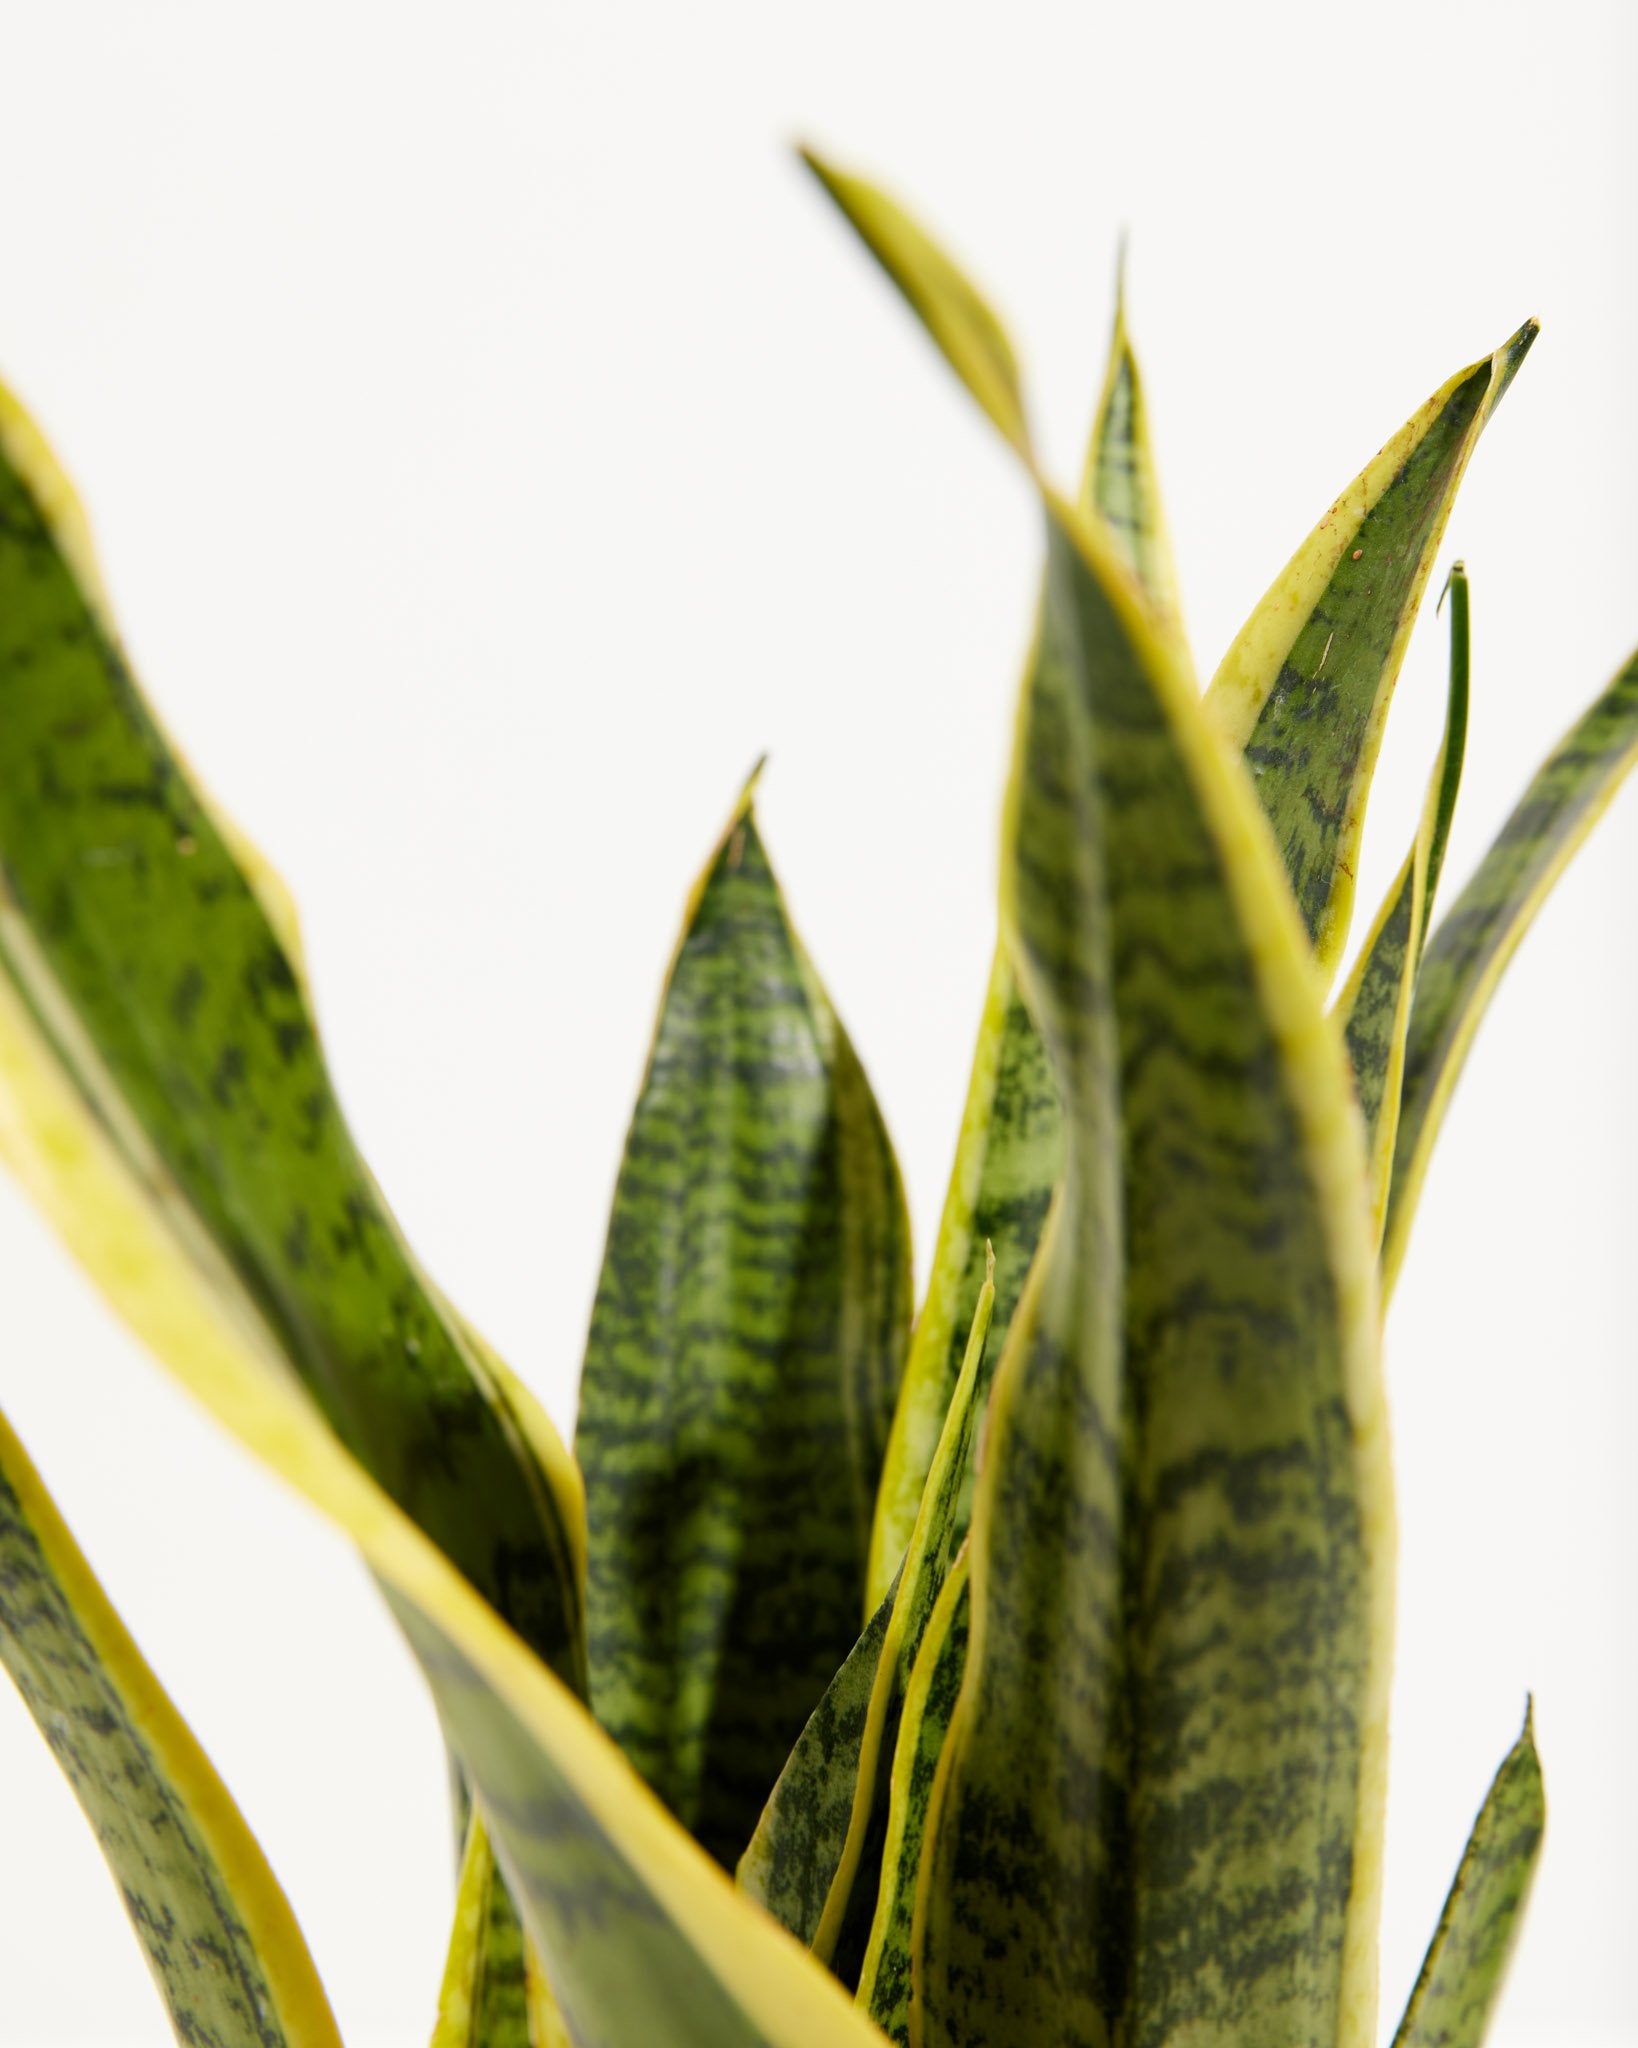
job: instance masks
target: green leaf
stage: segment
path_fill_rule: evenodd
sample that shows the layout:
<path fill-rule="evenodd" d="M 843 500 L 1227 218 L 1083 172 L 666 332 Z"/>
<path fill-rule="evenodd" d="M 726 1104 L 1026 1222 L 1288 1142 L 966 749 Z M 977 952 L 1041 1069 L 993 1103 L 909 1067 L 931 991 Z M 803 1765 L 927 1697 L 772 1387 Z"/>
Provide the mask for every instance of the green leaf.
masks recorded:
<path fill-rule="evenodd" d="M 906 1689 L 939 1592 L 965 1535 L 970 1512 L 975 1438 L 989 1381 L 984 1365 L 995 1299 L 993 1254 L 981 1288 L 961 1370 L 927 1480 L 920 1512 L 894 1585 L 818 1706 L 784 1767 L 737 1873 L 740 1885 L 832 1967 L 844 1983 L 855 1980 L 868 1940 L 888 1823 L 888 1780 Z"/>
<path fill-rule="evenodd" d="M 1322 968 L 1333 971 L 1347 940 L 1366 802 L 1394 684 L 1453 499 L 1477 440 L 1539 330 L 1531 320 L 1490 356 L 1456 374 L 1430 398 L 1339 497 L 1269 589 L 1223 660 L 1204 700 L 1214 721 L 1251 766 L 1260 802 L 1274 827 L 1290 882 Z"/>
<path fill-rule="evenodd" d="M 870 184 L 827 165 L 814 151 L 803 149 L 802 158 L 890 278 L 915 309 L 929 335 L 1003 436 L 1028 459 L 1029 439 L 1018 369 L 1008 337 L 988 304 L 944 254 L 891 198 Z"/>
<path fill-rule="evenodd" d="M 1430 781 L 1416 839 L 1388 894 L 1337 1004 L 1366 1130 L 1370 1210 L 1378 1240 L 1384 1221 L 1400 1105 L 1406 1040 L 1416 980 L 1460 781 L 1468 710 L 1468 591 L 1465 571 L 1459 562 L 1452 569 L 1448 588 L 1452 611 L 1450 682 L 1444 736 Z"/>
<path fill-rule="evenodd" d="M 481 1816 L 471 1815 L 459 1879 L 457 1901 L 431 2048 L 530 2048 L 528 1985 L 522 1932 L 498 1872 Z"/>
<path fill-rule="evenodd" d="M 0 1129 L 9 1159 L 122 1315 L 194 1397 L 359 1545 L 425 1669 L 444 1730 L 469 1779 L 492 1842 L 576 2048 L 626 2048 L 631 2041 L 664 2039 L 682 2048 L 862 2048 L 877 2040 L 827 1973 L 745 1899 L 654 1799 L 575 1697 L 354 1459 L 297 1383 L 246 1294 L 206 1275 L 111 1134 L 66 1075 L 55 1049 L 9 983 L 0 976 Z"/>
<path fill-rule="evenodd" d="M 935 1246 L 927 1298 L 916 1322 L 877 1504 L 869 1583 L 872 1597 L 884 1592 L 910 1536 L 933 1453 L 961 1363 L 972 1307 L 985 1280 L 986 1244 L 994 1247 L 996 1303 L 990 1357 L 998 1359 L 1063 1165 L 1062 1115 L 1046 1054 L 1023 1001 L 1004 944 L 997 943 L 952 1174 Z M 1083 503 L 1108 521 L 1112 537 L 1182 649 L 1178 587 L 1154 463 L 1143 382 L 1126 327 L 1123 267 L 1104 386 L 1096 411 L 1082 487 Z"/>
<path fill-rule="evenodd" d="M 215 2048 L 311 2048 L 340 2039 L 297 1923 L 254 1838 L 220 1780 L 121 1624 L 7 1422 L 0 1416 L 0 1656 L 75 1793 L 123 1899 L 180 2042 L 213 2043 Z"/>
<path fill-rule="evenodd" d="M 1559 744 L 1537 774 L 1425 950 L 1412 1007 L 1382 1259 L 1384 1297 L 1397 1278 L 1434 1143 L 1478 1024 L 1513 953 L 1554 884 L 1638 758 L 1638 658 L 1636 653 Z"/>
<path fill-rule="evenodd" d="M 1363 1162 L 1341 1046 L 1319 1010 L 1310 954 L 1249 783 L 1222 751 L 1179 657 L 1103 529 L 1048 495 L 1049 600 L 1008 799 L 1002 921 L 1066 1104 L 1066 1176 L 996 1373 L 971 1531 L 972 1618 L 966 1675 L 938 1771 L 916 1972 L 923 2043 L 1037 2042 L 1362 2043 L 1370 2038 L 1386 1704 L 1388 1480 Z"/>
<path fill-rule="evenodd" d="M 1523 1732 L 1496 1775 L 1476 1821 L 1396 2038 L 1394 2048 L 1480 2048 L 1498 1997 L 1535 1873 L 1546 1816 L 1541 1773 L 1528 1710 Z"/>
<path fill-rule="evenodd" d="M 1126 327 L 1124 251 L 1117 278 L 1116 314 L 1107 367 L 1082 480 L 1081 503 L 1087 511 L 1100 515 L 1118 552 L 1135 573 L 1156 610 L 1181 637 L 1181 609 L 1178 580 L 1153 454 L 1144 384 Z"/>
<path fill-rule="evenodd" d="M 576 1446 L 585 1471 L 589 1518 L 588 1629 L 593 1709 L 651 1785 L 712 1854 L 730 1868 L 748 1843 L 773 1781 L 858 1632 L 873 1504 L 909 1334 L 909 1236 L 897 1166 L 861 1067 L 789 925 L 745 791 L 691 898 L 621 1169 L 582 1382 Z"/>
<path fill-rule="evenodd" d="M 1004 948 L 996 946 L 951 1179 L 936 1239 L 927 1296 L 915 1323 L 877 1500 L 870 1556 L 868 1594 L 883 1598 L 910 1540 L 966 1351 L 971 1321 L 993 1254 L 995 1302 L 988 1355 L 992 1372 L 1038 1241 L 1063 1158 L 1062 1117 L 1044 1050 L 1017 988 Z"/>
<path fill-rule="evenodd" d="M 914 1920 L 927 1823 L 937 1768 L 965 1669 L 970 1613 L 968 1559 L 964 1549 L 951 1567 L 929 1620 L 906 1692 L 891 1774 L 889 1813 L 876 1912 L 857 1990 L 858 2002 L 902 2048 L 908 2048 L 913 1987 Z"/>
<path fill-rule="evenodd" d="M 74 497 L 20 406 L 0 392 L 0 712 L 7 742 L 0 782 L 0 977 L 41 1033 L 61 1073 L 125 1159 L 159 1220 L 210 1290 L 234 1301 L 276 1347 L 346 1445 L 500 1612 L 570 1680 L 580 1682 L 578 1483 L 552 1431 L 465 1332 L 412 1258 L 347 1130 L 318 1041 L 289 903 L 276 879 L 199 791 L 138 690 L 119 645 Z"/>

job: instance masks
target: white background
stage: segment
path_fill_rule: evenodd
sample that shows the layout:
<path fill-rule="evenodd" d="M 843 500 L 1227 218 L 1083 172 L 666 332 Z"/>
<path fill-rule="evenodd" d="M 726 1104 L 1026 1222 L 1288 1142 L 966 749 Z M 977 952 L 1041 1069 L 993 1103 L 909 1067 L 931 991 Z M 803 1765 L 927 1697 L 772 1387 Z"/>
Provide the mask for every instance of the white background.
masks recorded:
<path fill-rule="evenodd" d="M 1473 572 L 1476 671 L 1467 781 L 1447 878 L 1455 890 L 1541 754 L 1636 642 L 1634 19 L 1620 3 L 1350 6 L 768 5 L 42 5 L 0 3 L 0 362 L 82 484 L 138 668 L 218 796 L 271 851 L 297 892 L 339 1084 L 367 1151 L 423 1258 L 568 1424 L 607 1200 L 682 895 L 753 757 L 771 749 L 760 812 L 796 916 L 875 1079 L 904 1161 L 923 1268 L 947 1170 L 990 944 L 998 790 L 1040 545 L 1030 503 L 1000 450 L 789 157 L 799 133 L 888 180 L 969 260 L 1015 327 L 1050 460 L 1071 477 L 1100 373 L 1119 230 L 1132 232 L 1131 299 L 1201 671 L 1331 496 L 1436 383 L 1538 313 L 1545 333 L 1479 452 L 1449 536 Z M 1456 1099 L 1389 1334 L 1403 1535 L 1384 1978 L 1391 2031 L 1474 1809 L 1534 1686 L 1553 1811 L 1545 1865 L 1497 2041 L 1591 2047 L 1638 2037 L 1633 1519 L 1634 957 L 1638 808 L 1615 809 L 1518 958 Z M 0 1396 L 129 1622 L 241 1801 L 297 1906 L 352 2048 L 426 2037 L 451 1899 L 439 1743 L 417 1680 L 351 1555 L 189 1410 L 125 1338 L 8 1187 L 0 1188 Z M 0 1699 L 0 2042 L 163 2042 L 168 2032 L 91 1838 L 9 1688 Z M 1442 705 L 1444 646 L 1430 616 L 1411 646 L 1366 857 L 1362 919 L 1408 844 Z"/>

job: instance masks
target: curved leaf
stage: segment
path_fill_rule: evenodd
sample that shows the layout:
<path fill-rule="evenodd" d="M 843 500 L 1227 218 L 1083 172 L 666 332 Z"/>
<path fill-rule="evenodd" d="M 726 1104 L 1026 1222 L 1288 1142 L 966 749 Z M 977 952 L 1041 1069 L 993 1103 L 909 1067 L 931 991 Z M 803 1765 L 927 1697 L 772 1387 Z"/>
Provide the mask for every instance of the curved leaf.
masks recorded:
<path fill-rule="evenodd" d="M 989 1381 L 984 1366 L 995 1298 L 993 1254 L 978 1299 L 963 1364 L 929 1474 L 920 1513 L 894 1585 L 807 1726 L 779 1779 L 737 1874 L 741 1885 L 849 1983 L 857 1976 L 873 1915 L 887 1825 L 887 1780 L 906 1690 L 928 1621 L 966 1529 L 970 1511 L 974 1445 Z"/>
<path fill-rule="evenodd" d="M 937 1767 L 964 1673 L 970 1614 L 968 1562 L 965 1549 L 952 1565 L 929 1620 L 906 1693 L 892 1770 L 889 1811 L 877 1907 L 857 1990 L 858 2002 L 902 2048 L 909 2048 L 913 1991 L 914 1920 L 927 1823 Z"/>
<path fill-rule="evenodd" d="M 1531 320 L 1490 356 L 1456 374 L 1429 399 L 1338 498 L 1271 586 L 1225 657 L 1205 696 L 1211 717 L 1252 768 L 1259 800 L 1273 826 L 1293 891 L 1323 970 L 1333 970 L 1347 941 L 1366 801 L 1394 684 L 1448 514 L 1473 448 L 1539 330 Z"/>
<path fill-rule="evenodd" d="M 1638 657 L 1636 653 L 1559 744 L 1531 782 L 1470 881 L 1430 939 L 1419 970 L 1405 1053 L 1403 1087 L 1382 1256 L 1383 1295 L 1392 1292 L 1431 1153 L 1475 1030 L 1513 953 L 1563 870 L 1638 759 Z"/>
<path fill-rule="evenodd" d="M 562 1446 L 523 1434 L 488 1369 L 411 1257 L 343 1122 L 307 1001 L 287 898 L 200 793 L 136 687 L 114 633 L 73 496 L 17 402 L 0 392 L 0 820 L 0 975 L 40 1029 L 62 1073 L 106 1131 L 208 1286 L 243 1295 L 344 1443 L 497 1608 L 573 1682 L 582 1668 L 573 1488 Z"/>
<path fill-rule="evenodd" d="M 1496 1775 L 1474 1826 L 1395 2041 L 1395 2048 L 1480 2048 L 1499 1993 L 1535 1873 L 1546 1816 L 1541 1774 L 1528 1711 L 1523 1732 Z"/>
<path fill-rule="evenodd" d="M 1460 563 L 1453 566 L 1448 587 L 1452 610 L 1450 682 L 1445 727 L 1415 841 L 1394 882 L 1336 1004 L 1365 1124 L 1371 1213 L 1378 1240 L 1383 1227 L 1400 1106 L 1405 1047 L 1417 974 L 1461 775 L 1468 707 L 1468 598 L 1466 573 Z"/>
<path fill-rule="evenodd" d="M 0 1415 L 0 1656 L 80 1802 L 119 1890 L 180 2042 L 208 2048 L 339 2048 L 339 2035 L 291 1909 L 233 1801 L 115 1614 L 4 1417 Z"/>
<path fill-rule="evenodd" d="M 863 2048 L 877 2038 L 825 1971 L 746 1899 L 668 1816 L 573 1695 L 355 1460 L 290 1373 L 278 1343 L 232 1274 L 209 1271 L 177 1231 L 177 1210 L 160 1204 L 65 1072 L 55 1049 L 8 981 L 0 977 L 0 1149 L 119 1313 L 195 1398 L 359 1544 L 426 1672 L 445 1732 L 471 1784 L 494 1848 L 576 2048 L 627 2048 L 631 2041 L 663 2039 L 687 2048 Z"/>
<path fill-rule="evenodd" d="M 1177 656 L 1102 529 L 1048 496 L 1049 600 L 1008 799 L 1002 916 L 1067 1109 L 1067 1173 L 996 1373 L 971 1533 L 972 1615 L 966 1674 L 938 1771 L 917 1970 L 923 2043 L 1102 2043 L 1362 2043 L 1371 2037 L 1386 1699 L 1388 1478 L 1362 1156 L 1340 1047 L 1319 1010 L 1309 954 L 1248 782 L 1224 755 Z"/>
<path fill-rule="evenodd" d="M 627 1140 L 582 1379 L 577 1444 L 589 1496 L 588 1633 L 593 1710 L 669 1807 L 721 1863 L 731 1867 L 749 1840 L 771 1785 L 858 1631 L 872 1508 L 909 1332 L 909 1234 L 898 1173 L 880 1116 L 856 1058 L 791 930 L 754 820 L 748 787 L 694 891 L 667 985 L 649 1067 Z"/>

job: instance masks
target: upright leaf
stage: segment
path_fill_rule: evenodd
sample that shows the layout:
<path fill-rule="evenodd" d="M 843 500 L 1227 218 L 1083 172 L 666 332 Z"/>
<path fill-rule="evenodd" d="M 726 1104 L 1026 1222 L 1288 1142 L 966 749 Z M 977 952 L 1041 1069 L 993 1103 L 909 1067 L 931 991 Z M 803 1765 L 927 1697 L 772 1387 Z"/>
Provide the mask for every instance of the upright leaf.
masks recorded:
<path fill-rule="evenodd" d="M 913 1989 L 914 1930 L 929 1811 L 939 1762 L 965 1670 L 970 1614 L 968 1563 L 965 1550 L 951 1567 L 927 1626 L 907 1690 L 891 1774 L 889 1814 L 877 1906 L 857 1989 L 858 2004 L 903 2048 L 910 2048 Z"/>
<path fill-rule="evenodd" d="M 121 1624 L 7 1422 L 0 1416 L 0 1656 L 86 1813 L 142 1946 L 179 2042 L 207 2048 L 339 2048 L 339 2035 L 294 1917 L 253 1836 L 227 1791 Z"/>
<path fill-rule="evenodd" d="M 1409 1026 L 1382 1262 L 1384 1295 L 1395 1283 L 1433 1146 L 1477 1026 L 1513 953 L 1561 873 L 1638 759 L 1638 657 L 1636 653 L 1558 745 L 1538 772 L 1452 908 L 1434 932 L 1421 964 Z"/>
<path fill-rule="evenodd" d="M 738 1860 L 786 1756 L 857 1635 L 872 1510 L 909 1331 L 908 1229 L 896 1163 L 861 1068 L 789 926 L 745 792 L 693 893 L 621 1169 L 582 1381 L 577 1441 L 589 1498 L 588 1631 L 593 1710 L 675 1814 L 723 1864 Z"/>
<path fill-rule="evenodd" d="M 1064 1162 L 1062 1116 L 1049 1063 L 1018 986 L 1005 944 L 997 942 L 952 1175 L 937 1236 L 927 1297 L 915 1326 L 877 1505 L 869 1584 L 872 1597 L 884 1592 L 908 1540 L 961 1361 L 972 1310 L 985 1279 L 986 1246 L 993 1246 L 995 1297 L 991 1365 L 998 1359 Z M 1150 437 L 1146 394 L 1126 325 L 1123 267 L 1103 389 L 1096 410 L 1082 487 L 1085 506 L 1103 516 L 1121 552 L 1183 651 L 1178 587 Z M 888 272 L 903 286 L 903 273 L 887 261 Z M 816 166 L 823 181 L 839 177 Z M 1038 627 L 1030 663 L 1038 659 Z"/>
<path fill-rule="evenodd" d="M 1405 1047 L 1417 974 L 1461 775 L 1468 706 L 1468 600 L 1466 572 L 1460 562 L 1452 568 L 1449 590 L 1452 614 L 1450 683 L 1445 727 L 1416 836 L 1336 1005 L 1366 1126 L 1368 1181 L 1373 1226 L 1380 1240 L 1399 1118 Z"/>
<path fill-rule="evenodd" d="M 500 1878 L 481 1816 L 472 1814 L 459 1876 L 456 1907 L 431 2048 L 531 2048 L 523 1937 Z"/>
<path fill-rule="evenodd" d="M 1362 2043 L 1371 2033 L 1385 1706 L 1387 1476 L 1362 1162 L 1340 1050 L 1318 1009 L 1310 960 L 1250 789 L 1211 733 L 1170 636 L 1158 628 L 1105 532 L 1047 495 L 1049 586 L 1042 647 L 1023 712 L 1007 815 L 1003 919 L 1066 1106 L 1066 1176 L 995 1378 L 971 1533 L 972 1619 L 965 1679 L 939 1768 L 915 1968 L 923 2043 L 1033 2042 Z"/>
<path fill-rule="evenodd" d="M 898 1735 L 904 1697 L 931 1613 L 966 1531 L 970 1508 L 975 1442 L 988 1380 L 985 1365 L 995 1294 L 993 1256 L 977 1304 L 964 1361 L 932 1464 L 914 1530 L 892 1588 L 810 1719 L 779 1777 L 736 1875 L 741 1885 L 849 1983 L 857 1976 L 871 1924 L 887 1827 L 888 1773 Z"/>
<path fill-rule="evenodd" d="M 1528 1711 L 1524 1730 L 1495 1777 L 1473 1829 L 1395 2041 L 1395 2048 L 1481 2048 L 1500 1990 L 1534 1876 L 1546 1817 L 1541 1774 Z"/>
<path fill-rule="evenodd" d="M 1455 493 L 1477 440 L 1539 330 L 1531 320 L 1490 356 L 1456 374 L 1429 399 L 1337 499 L 1270 588 L 1227 653 L 1206 695 L 1213 721 L 1252 767 L 1259 800 L 1273 827 L 1289 879 L 1322 969 L 1333 970 L 1347 940 L 1366 802 L 1394 684 Z"/>
<path fill-rule="evenodd" d="M 383 1586 L 426 1672 L 446 1735 L 461 1762 L 575 2048 L 627 2048 L 632 2041 L 665 2040 L 685 2048 L 863 2048 L 876 2038 L 829 1976 L 745 1899 L 656 1802 L 568 1689 L 365 1471 L 290 1374 L 282 1351 L 249 1294 L 230 1272 L 207 1273 L 126 1153 L 66 1074 L 56 1049 L 7 980 L 0 976 L 0 1142 L 7 1158 L 121 1314 L 198 1400 L 355 1540 Z"/>

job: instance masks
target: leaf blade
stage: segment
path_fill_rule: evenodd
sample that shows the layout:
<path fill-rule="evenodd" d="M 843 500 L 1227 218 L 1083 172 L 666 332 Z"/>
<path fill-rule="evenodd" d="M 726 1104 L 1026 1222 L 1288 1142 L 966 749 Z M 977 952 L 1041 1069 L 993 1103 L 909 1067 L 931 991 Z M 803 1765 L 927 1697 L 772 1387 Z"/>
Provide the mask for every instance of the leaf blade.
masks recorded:
<path fill-rule="evenodd" d="M 1546 1820 L 1545 1798 L 1529 1713 L 1522 1734 L 1496 1774 L 1474 1825 L 1403 2018 L 1394 2038 L 1394 2048 L 1480 2048 L 1499 1995 L 1534 1877 Z"/>
<path fill-rule="evenodd" d="M 1397 1133 L 1382 1258 L 1384 1297 L 1390 1295 L 1404 1258 L 1410 1228 L 1439 1129 L 1476 1029 L 1518 945 L 1557 880 L 1638 760 L 1638 657 L 1636 653 L 1552 751 L 1499 832 L 1467 886 L 1435 930 L 1423 956 L 1407 1039 L 1400 1120 Z"/>
<path fill-rule="evenodd" d="M 232 2048 L 340 2044 L 340 2036 L 291 1909 L 233 1800 L 120 1622 L 4 1416 L 0 1416 L 0 1655 L 93 1828 L 179 2040 L 208 2040 Z"/>
<path fill-rule="evenodd" d="M 1322 969 L 1333 970 L 1346 942 L 1366 801 L 1394 684 L 1449 511 L 1474 447 L 1539 330 L 1530 320 L 1491 355 L 1457 373 L 1430 398 L 1338 498 L 1272 585 L 1229 650 L 1205 694 L 1208 711 L 1229 742 L 1252 765 L 1259 801 L 1272 821 L 1285 867 Z"/>

